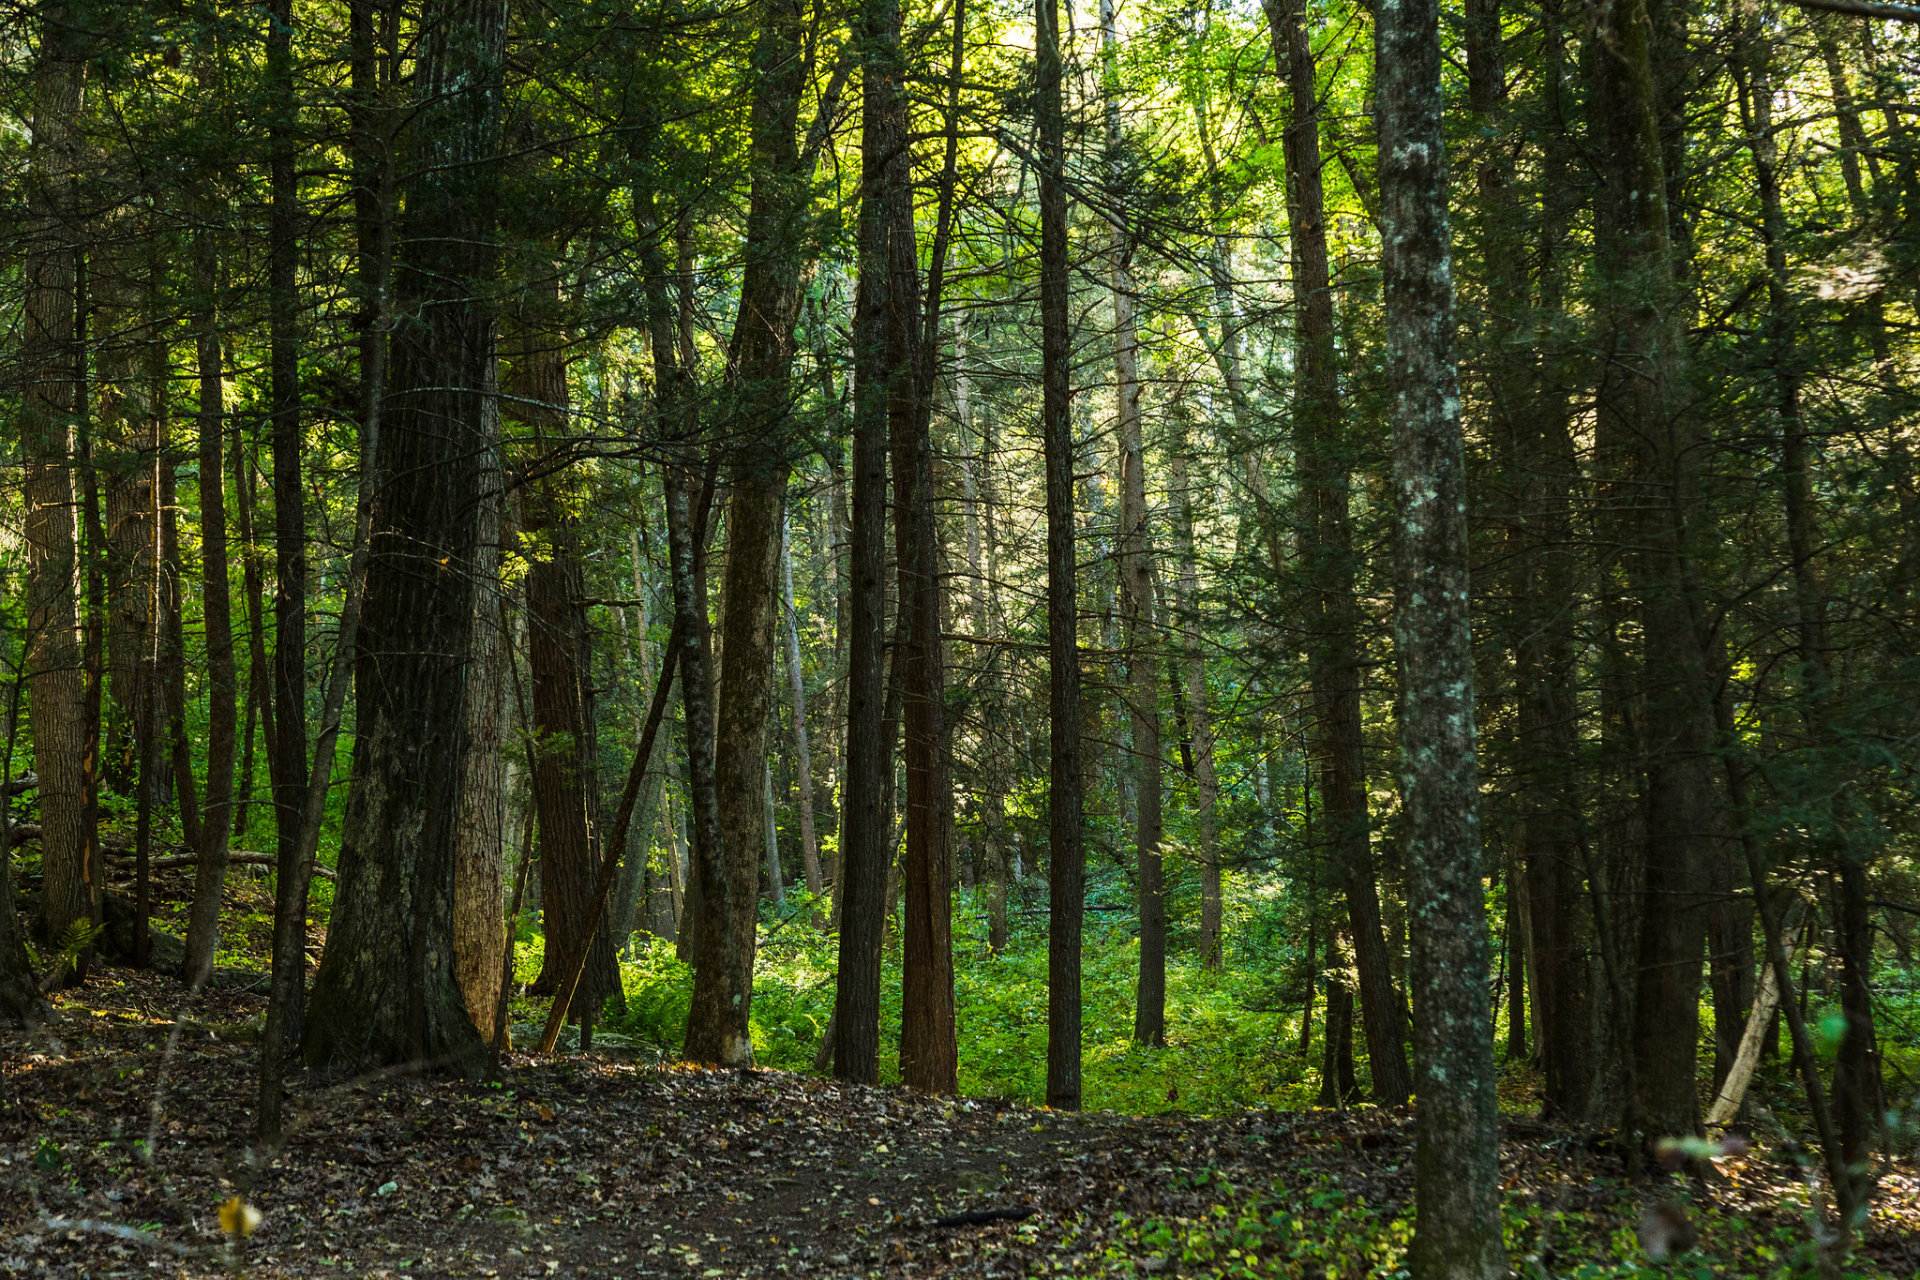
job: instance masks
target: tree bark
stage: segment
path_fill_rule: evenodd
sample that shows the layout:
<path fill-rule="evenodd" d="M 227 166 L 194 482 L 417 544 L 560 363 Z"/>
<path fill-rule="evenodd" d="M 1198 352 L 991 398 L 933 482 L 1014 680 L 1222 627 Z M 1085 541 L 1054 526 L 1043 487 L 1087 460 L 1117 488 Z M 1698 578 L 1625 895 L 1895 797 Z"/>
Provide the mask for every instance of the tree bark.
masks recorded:
<path fill-rule="evenodd" d="M 859 218 L 859 276 L 855 323 L 855 396 L 851 435 L 852 466 L 849 544 L 847 722 L 841 809 L 840 871 L 836 891 L 841 921 L 834 1021 L 834 1076 L 860 1084 L 878 1081 L 881 961 L 888 870 L 893 748 L 885 679 L 887 443 L 895 399 L 907 399 L 916 370 L 918 262 L 912 227 L 905 129 L 907 122 L 898 0 L 864 0 L 860 17 L 863 40 L 862 194 Z"/>
<path fill-rule="evenodd" d="M 1601 154 L 1597 249 L 1609 359 L 1597 398 L 1595 454 L 1602 476 L 1601 527 L 1619 545 L 1640 616 L 1645 731 L 1646 823 L 1638 976 L 1631 1043 L 1636 1060 L 1636 1118 L 1647 1143 L 1699 1129 L 1695 1060 L 1706 919 L 1698 894 L 1717 840 L 1712 692 L 1693 566 L 1693 427 L 1678 403 L 1685 353 L 1680 329 L 1653 47 L 1655 36 L 1645 0 L 1612 0 L 1599 14 L 1601 38 L 1591 43 L 1594 129 Z"/>
<path fill-rule="evenodd" d="M 305 1044 L 307 1061 L 343 1069 L 399 1063 L 421 1069 L 475 1070 L 485 1050 L 456 980 L 452 952 L 456 838 L 467 744 L 465 688 L 475 614 L 472 564 L 477 548 L 482 476 L 496 424 L 494 319 L 482 302 L 494 269 L 493 233 L 506 20 L 504 0 L 439 0 L 423 14 L 413 155 L 419 164 L 408 181 L 407 215 L 393 279 L 398 311 L 406 319 L 392 331 L 392 381 L 373 469 L 376 491 L 358 668 L 358 735 L 341 852 L 340 881 Z"/>
<path fill-rule="evenodd" d="M 503 909 L 508 831 L 504 746 L 509 662 L 514 660 L 506 629 L 505 596 L 500 574 L 505 520 L 505 479 L 498 433 L 480 447 L 476 541 L 471 563 L 474 582 L 474 615 L 468 679 L 463 699 L 466 737 L 463 787 L 455 836 L 452 940 L 455 974 L 470 1018 L 491 1046 L 501 997 L 499 978 L 508 934 Z M 483 425 L 494 427 L 490 414 Z"/>
<path fill-rule="evenodd" d="M 201 228 L 193 244 L 196 288 L 203 294 L 196 326 L 196 355 L 199 384 L 198 427 L 198 466 L 201 519 L 202 596 L 209 681 L 205 804 L 187 937 L 184 977 L 191 987 L 201 986 L 211 974 L 218 929 L 233 812 L 237 679 L 232 626 L 224 484 L 224 379 L 216 298 L 217 250 L 212 229 Z"/>
<path fill-rule="evenodd" d="M 564 980 L 560 971 L 569 958 L 588 954 L 588 968 L 571 1002 L 582 1022 L 594 1019 L 604 999 L 618 988 L 617 964 L 605 928 L 587 934 L 590 890 L 598 864 L 598 751 L 591 628 L 587 614 L 583 550 L 577 513 L 583 495 L 566 465 L 569 397 L 563 337 L 557 324 L 558 280 L 550 277 L 535 289 L 541 298 L 515 324 L 515 349 L 508 371 L 509 411 L 530 433 L 543 476 L 531 484 L 523 504 L 527 540 L 533 549 L 527 575 L 528 657 L 534 742 L 531 779 L 538 819 L 541 904 L 548 945 L 542 969 L 530 990 L 551 997 Z"/>
<path fill-rule="evenodd" d="M 786 654 L 789 678 L 803 870 L 810 895 L 817 900 L 823 895 L 824 888 L 814 816 L 814 785 L 810 757 L 803 669 L 799 644 L 797 611 L 794 598 L 790 536 L 783 525 L 781 560 L 782 609 L 785 626 Z"/>
<path fill-rule="evenodd" d="M 1198 949 L 1203 968 L 1220 971 L 1224 960 L 1223 901 L 1219 847 L 1219 789 L 1215 761 L 1215 735 L 1197 607 L 1198 588 L 1186 413 L 1183 403 L 1173 407 L 1176 436 L 1168 459 L 1174 492 L 1176 553 L 1179 559 L 1174 611 L 1181 634 L 1184 689 L 1176 687 L 1177 700 L 1184 703 L 1185 749 L 1194 786 L 1201 881 L 1201 916 Z"/>
<path fill-rule="evenodd" d="M 1356 577 L 1357 556 L 1349 512 L 1350 450 L 1337 378 L 1333 302 L 1328 264 L 1315 63 L 1303 14 L 1295 0 L 1264 0 L 1275 58 L 1288 84 L 1290 109 L 1283 142 L 1294 269 L 1296 379 L 1294 442 L 1309 530 L 1302 557 L 1311 597 L 1307 656 L 1315 710 L 1310 750 L 1319 767 L 1324 827 L 1347 904 L 1359 982 L 1361 1012 L 1376 1099 L 1386 1105 L 1403 1105 L 1410 1095 L 1401 999 L 1394 987 L 1371 850 L 1362 737 Z"/>
<path fill-rule="evenodd" d="M 1063 71 L 1057 0 L 1036 0 L 1038 170 L 1041 231 L 1039 270 L 1042 331 L 1042 431 L 1045 461 L 1050 752 L 1049 773 L 1049 872 L 1047 1105 L 1060 1110 L 1079 1110 L 1082 1100 L 1081 938 L 1085 901 L 1085 859 L 1081 733 L 1081 683 L 1075 543 L 1074 478 L 1075 446 L 1072 421 L 1065 124 L 1062 97 Z"/>
<path fill-rule="evenodd" d="M 272 425 L 276 576 L 274 595 L 275 640 L 273 675 L 277 767 L 274 787 L 277 853 L 275 917 L 275 957 L 284 953 L 299 970 L 291 979 L 284 1034 L 287 1044 L 299 1044 L 304 1034 L 307 903 L 302 889 L 308 881 L 298 863 L 307 766 L 306 580 L 308 571 L 302 457 L 304 442 L 300 410 L 297 276 L 299 196 L 295 166 L 297 114 L 291 41 L 294 20 L 291 0 L 272 0 L 267 41 L 268 79 L 274 85 L 269 131 L 269 232 L 268 255 L 269 362 L 269 417 Z"/>
<path fill-rule="evenodd" d="M 1153 575 L 1148 531 L 1136 321 L 1131 268 L 1132 244 L 1123 214 L 1114 214 L 1111 235 L 1111 283 L 1115 339 L 1115 376 L 1120 467 L 1118 566 L 1135 784 L 1136 884 L 1140 941 L 1134 1036 L 1138 1043 L 1157 1046 L 1165 1044 L 1166 962 L 1166 919 L 1161 851 L 1160 735 L 1158 653 L 1154 624 Z M 1112 0 L 1100 0 L 1109 198 L 1118 207 L 1125 194 L 1119 104 L 1118 47 Z"/>
<path fill-rule="evenodd" d="M 802 265 L 795 224 L 807 194 L 796 131 L 805 64 L 799 53 L 805 21 L 797 0 L 764 0 L 753 58 L 756 75 L 751 124 L 753 185 L 748 216 L 746 263 L 731 349 L 730 389 L 738 399 L 731 435 L 741 443 L 732 461 L 721 651 L 725 665 L 714 746 L 715 778 L 721 833 L 720 860 L 699 865 L 703 917 L 685 1051 L 692 1060 L 742 1067 L 754 1061 L 749 1025 L 757 931 L 758 852 L 762 835 L 766 727 L 774 696 L 779 550 L 792 427 L 790 382 Z"/>
<path fill-rule="evenodd" d="M 1375 92 L 1386 321 L 1386 360 L 1393 432 L 1397 536 L 1395 634 L 1400 675 L 1402 836 L 1407 861 L 1417 1076 L 1414 1273 L 1424 1279 L 1494 1280 L 1507 1274 L 1501 1227 L 1488 947 L 1481 866 L 1465 461 L 1460 417 L 1437 0 L 1383 0 L 1376 10 Z"/>
<path fill-rule="evenodd" d="M 28 241 L 25 249 L 20 428 L 25 471 L 23 536 L 27 545 L 26 672 L 42 822 L 42 928 L 49 942 L 57 945 L 71 925 L 94 916 L 99 887 L 90 874 L 85 826 L 85 729 L 74 459 L 85 360 L 79 347 L 77 294 L 79 125 L 86 66 L 76 24 L 66 4 L 52 3 L 42 9 L 42 34 L 34 76 L 34 101 L 27 198 Z"/>

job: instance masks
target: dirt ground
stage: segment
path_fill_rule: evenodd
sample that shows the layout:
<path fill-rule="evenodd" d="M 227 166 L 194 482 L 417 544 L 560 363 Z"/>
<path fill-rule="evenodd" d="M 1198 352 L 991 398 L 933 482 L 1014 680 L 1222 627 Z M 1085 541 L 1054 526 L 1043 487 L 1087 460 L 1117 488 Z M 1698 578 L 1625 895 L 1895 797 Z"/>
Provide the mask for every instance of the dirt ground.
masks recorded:
<path fill-rule="evenodd" d="M 406 1078 L 289 1080 L 290 1142 L 268 1162 L 250 1154 L 260 992 L 224 986 L 190 1003 L 174 978 L 109 969 L 59 999 L 60 1021 L 32 1037 L 0 1039 L 0 1276 L 849 1276 L 1358 1275 L 1370 1268 L 1364 1240 L 1391 1240 L 1411 1186 L 1411 1117 L 1370 1111 L 1140 1117 L 1051 1113 L 984 1099 L 944 1100 L 781 1073 L 644 1066 L 597 1056 L 510 1060 L 498 1085 Z M 1549 1276 L 1591 1249 L 1631 1253 L 1635 1218 L 1658 1197 L 1685 1193 L 1708 1214 L 1783 1243 L 1808 1231 L 1790 1162 L 1756 1152 L 1712 1187 L 1626 1187 L 1604 1141 L 1523 1124 L 1507 1134 L 1504 1167 L 1520 1248 Z M 1910 1166 L 1888 1171 L 1865 1274 L 1910 1275 L 1920 1266 L 1920 1213 Z M 236 1197 L 261 1215 L 256 1231 L 237 1243 L 220 1220 Z"/>

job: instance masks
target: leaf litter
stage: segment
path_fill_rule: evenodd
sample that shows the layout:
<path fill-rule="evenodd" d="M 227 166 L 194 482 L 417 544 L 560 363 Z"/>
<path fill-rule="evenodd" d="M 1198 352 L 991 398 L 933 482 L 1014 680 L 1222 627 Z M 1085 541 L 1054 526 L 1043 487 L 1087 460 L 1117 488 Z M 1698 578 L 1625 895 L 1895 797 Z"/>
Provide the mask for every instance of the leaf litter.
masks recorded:
<path fill-rule="evenodd" d="M 288 1080 L 289 1142 L 269 1160 L 251 1154 L 259 994 L 216 987 L 190 1003 L 174 978 L 104 969 L 85 988 L 59 996 L 62 1018 L 36 1035 L 0 1038 L 0 1276 L 481 1276 L 1390 1276 L 1403 1267 L 1411 1220 L 1413 1118 L 1374 1110 L 1139 1116 L 1057 1113 L 992 1099 L 942 1099 L 767 1070 L 710 1070 L 579 1054 L 545 1060 L 510 1054 L 498 1084 L 393 1076 L 347 1080 L 300 1072 Z M 1509 1248 L 1528 1274 L 1647 1274 L 1635 1227 L 1651 1213 L 1697 1222 L 1700 1252 L 1756 1275 L 1787 1274 L 1812 1258 L 1819 1189 L 1791 1147 L 1756 1147 L 1719 1164 L 1712 1181 L 1627 1183 L 1620 1152 L 1607 1138 L 1513 1120 L 1505 1127 L 1502 1162 Z M 1911 1275 L 1920 1267 L 1920 1186 L 1906 1162 L 1887 1167 L 1858 1274 Z"/>

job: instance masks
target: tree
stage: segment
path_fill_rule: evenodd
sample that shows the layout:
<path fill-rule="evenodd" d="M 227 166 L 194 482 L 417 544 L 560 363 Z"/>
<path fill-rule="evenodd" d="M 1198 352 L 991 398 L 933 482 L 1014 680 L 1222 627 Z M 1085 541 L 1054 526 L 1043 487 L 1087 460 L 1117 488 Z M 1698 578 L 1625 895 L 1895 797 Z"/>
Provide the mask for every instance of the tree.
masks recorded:
<path fill-rule="evenodd" d="M 1135 781 L 1137 894 L 1139 899 L 1140 957 L 1134 1036 L 1141 1044 L 1165 1044 L 1166 961 L 1166 919 L 1160 846 L 1161 835 L 1159 678 L 1154 621 L 1153 572 L 1148 539 L 1144 440 L 1141 415 L 1137 336 L 1130 260 L 1133 249 L 1123 216 L 1112 230 L 1111 271 L 1115 337 L 1115 378 L 1120 459 L 1120 506 L 1117 548 Z M 1124 185 L 1113 4 L 1104 0 L 1101 7 L 1104 94 L 1109 173 L 1109 198 L 1119 207 Z"/>
<path fill-rule="evenodd" d="M 918 277 L 917 247 L 912 237 L 905 87 L 900 42 L 900 9 L 895 0 L 865 0 L 860 13 L 863 64 L 862 181 L 859 221 L 859 273 L 855 337 L 855 396 L 851 429 L 852 496 L 849 541 L 847 731 L 841 813 L 841 866 L 836 890 L 840 919 L 839 967 L 836 987 L 834 1073 L 840 1079 L 871 1084 L 878 1080 L 881 952 L 889 861 L 893 734 L 885 716 L 885 577 L 888 426 L 892 414 L 906 412 L 916 360 Z"/>
<path fill-rule="evenodd" d="M 475 612 L 470 567 L 477 548 L 480 475 L 494 402 L 494 323 L 479 288 L 494 267 L 492 194 L 497 175 L 505 7 L 501 0 L 443 0 L 425 12 L 412 152 L 416 161 L 395 268 L 396 311 L 405 319 L 392 333 L 391 384 L 374 469 L 378 487 L 358 667 L 358 730 L 336 902 L 303 1045 L 308 1062 L 343 1069 L 405 1062 L 421 1069 L 472 1069 L 483 1049 L 455 978 L 452 950 L 455 835 L 465 754 L 465 678 Z"/>
<path fill-rule="evenodd" d="M 86 839 L 82 649 L 78 615 L 79 567 L 73 463 L 85 365 L 77 342 L 78 130 L 86 68 L 80 28 L 67 5 L 45 5 L 34 79 L 34 107 L 25 264 L 26 288 L 22 342 L 23 387 L 20 428 L 26 475 L 24 535 L 27 549 L 27 680 L 42 819 L 44 884 L 41 921 L 48 940 L 59 942 L 75 924 L 97 916 L 99 888 Z"/>
<path fill-rule="evenodd" d="M 1689 422 L 1679 403 L 1685 348 L 1678 306 L 1654 55 L 1654 24 L 1644 0 L 1618 0 L 1600 14 L 1606 36 L 1593 51 L 1593 129 L 1604 160 L 1596 254 L 1611 356 L 1598 392 L 1596 450 L 1605 486 L 1602 513 L 1637 601 L 1643 644 L 1646 816 L 1638 978 L 1631 1036 L 1636 1086 L 1629 1119 L 1652 1141 L 1698 1129 L 1694 1062 L 1705 923 L 1699 894 L 1720 829 L 1712 770 L 1714 729 L 1710 678 L 1698 614 L 1692 505 L 1697 456 Z"/>
<path fill-rule="evenodd" d="M 1042 324 L 1042 432 L 1045 462 L 1047 599 L 1050 742 L 1049 777 L 1049 868 L 1047 1105 L 1062 1110 L 1079 1110 L 1082 1097 L 1081 1026 L 1081 935 L 1086 901 L 1077 579 L 1075 556 L 1074 475 L 1075 454 L 1069 374 L 1070 354 L 1065 131 L 1062 97 L 1062 54 L 1056 0 L 1036 0 L 1038 170 L 1040 177 L 1040 301 Z"/>
<path fill-rule="evenodd" d="M 1388 0 L 1377 8 L 1375 73 L 1389 386 L 1392 402 L 1397 530 L 1395 636 L 1400 678 L 1400 769 L 1409 882 L 1417 1079 L 1414 1271 L 1421 1276 L 1487 1280 L 1507 1274 L 1500 1211 L 1489 970 L 1480 851 L 1464 448 L 1461 431 L 1442 105 L 1439 7 L 1428 0 Z"/>
<path fill-rule="evenodd" d="M 805 64 L 799 55 L 805 22 L 792 0 L 769 0 L 760 10 L 752 114 L 753 187 L 749 208 L 745 267 L 730 354 L 734 452 L 730 463 L 729 542 L 721 624 L 724 670 L 714 744 L 715 776 L 721 843 L 719 862 L 702 860 L 697 868 L 702 913 L 695 987 L 685 1046 L 689 1059 L 732 1066 L 752 1065 L 753 1051 L 749 1030 L 754 956 L 757 942 L 758 856 L 763 838 L 766 726 L 773 703 L 779 557 L 790 439 L 791 371 L 800 298 L 797 236 L 807 170 L 796 135 Z"/>
<path fill-rule="evenodd" d="M 1277 63 L 1287 81 L 1291 107 L 1284 137 L 1288 216 L 1294 272 L 1296 369 L 1294 445 L 1307 514 L 1302 568 L 1310 603 L 1307 656 L 1314 703 L 1313 753 L 1320 771 L 1322 818 L 1336 874 L 1346 899 L 1360 985 L 1360 1005 L 1376 1099 L 1387 1105 L 1404 1105 L 1411 1091 L 1406 1062 L 1401 998 L 1394 988 L 1373 864 L 1363 756 L 1354 538 L 1350 510 L 1350 463 L 1336 367 L 1333 296 L 1328 267 L 1318 95 L 1313 54 L 1303 14 L 1293 0 L 1267 0 L 1265 9 Z"/>

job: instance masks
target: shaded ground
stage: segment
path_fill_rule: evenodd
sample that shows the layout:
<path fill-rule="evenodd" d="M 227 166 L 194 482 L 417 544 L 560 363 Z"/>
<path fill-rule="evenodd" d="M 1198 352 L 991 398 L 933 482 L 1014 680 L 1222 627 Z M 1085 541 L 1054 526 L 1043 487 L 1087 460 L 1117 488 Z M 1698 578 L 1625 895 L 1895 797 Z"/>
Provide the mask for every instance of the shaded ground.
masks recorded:
<path fill-rule="evenodd" d="M 596 1058 L 512 1059 L 500 1086 L 402 1079 L 290 1081 L 290 1145 L 264 1167 L 248 1156 L 260 995 L 223 987 L 187 1009 L 177 981 L 112 969 L 61 1001 L 63 1017 L 48 1035 L 0 1040 L 0 1275 L 71 1276 L 690 1276 L 1393 1275 L 1405 1262 L 1412 1129 L 1410 1118 L 1373 1112 L 1251 1113 L 1221 1119 L 1057 1114 L 983 1100 L 945 1101 L 767 1071 L 712 1072 Z M 1535 1126 L 1513 1126 L 1504 1151 L 1510 1245 L 1541 1274 L 1697 1275 L 1786 1274 L 1810 1249 L 1809 1189 L 1792 1159 L 1759 1151 L 1725 1162 L 1718 1184 L 1624 1186 L 1618 1159 L 1603 1142 Z M 1856 1273 L 1907 1276 L 1920 1271 L 1920 1200 L 1910 1165 L 1889 1169 L 1872 1242 Z M 1649 1274 L 1634 1229 L 1648 1203 L 1685 1203 L 1706 1251 Z M 236 1253 L 225 1244 L 217 1209 L 238 1194 L 263 1214 L 257 1233 Z M 935 1226 L 950 1214 L 995 1212 L 1002 1220 Z"/>

